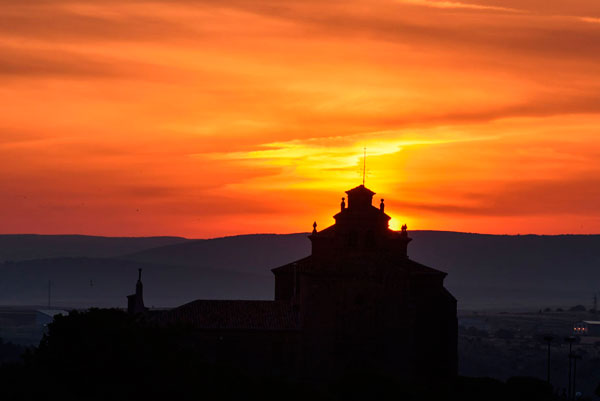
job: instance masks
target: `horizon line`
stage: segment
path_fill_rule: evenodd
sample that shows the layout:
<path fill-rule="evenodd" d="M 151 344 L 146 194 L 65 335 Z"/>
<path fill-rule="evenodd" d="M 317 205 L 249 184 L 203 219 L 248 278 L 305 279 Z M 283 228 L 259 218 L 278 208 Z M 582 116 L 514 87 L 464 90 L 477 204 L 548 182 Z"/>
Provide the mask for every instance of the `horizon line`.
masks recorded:
<path fill-rule="evenodd" d="M 122 239 L 167 238 L 178 238 L 188 240 L 209 240 L 247 236 L 272 235 L 299 235 L 304 234 L 308 236 L 311 233 L 307 231 L 305 232 L 292 232 L 286 233 L 264 232 L 232 234 L 198 238 L 178 235 L 106 235 L 92 234 L 70 233 L 53 233 L 49 234 L 37 233 L 0 233 L 0 237 L 7 236 L 57 236 L 86 237 Z M 512 234 L 506 233 L 492 233 L 445 230 L 420 229 L 408 230 L 410 232 L 429 232 L 446 233 L 489 236 L 542 236 L 547 237 L 570 236 L 598 236 L 600 233 L 566 233 L 550 234 L 528 233 L 516 233 Z"/>

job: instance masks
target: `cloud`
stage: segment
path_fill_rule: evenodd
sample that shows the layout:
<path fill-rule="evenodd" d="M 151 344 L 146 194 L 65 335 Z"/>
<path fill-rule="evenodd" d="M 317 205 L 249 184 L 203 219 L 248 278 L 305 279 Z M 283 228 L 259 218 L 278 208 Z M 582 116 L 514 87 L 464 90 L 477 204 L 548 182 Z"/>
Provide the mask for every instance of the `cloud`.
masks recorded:
<path fill-rule="evenodd" d="M 401 3 L 429 7 L 445 9 L 458 9 L 481 10 L 497 11 L 512 12 L 521 12 L 521 10 L 511 8 L 496 6 L 484 5 L 461 2 L 449 1 L 423 0 L 395 0 Z"/>
<path fill-rule="evenodd" d="M 589 23 L 598 24 L 600 24 L 600 18 L 596 17 L 575 17 L 577 18 L 581 21 Z"/>
<path fill-rule="evenodd" d="M 322 36 L 341 38 L 353 37 L 395 42 L 416 48 L 429 47 L 440 49 L 452 48 L 471 53 L 477 51 L 502 52 L 504 56 L 515 57 L 515 52 L 552 58 L 563 56 L 599 59 L 600 32 L 571 25 L 570 21 L 533 13 L 519 14 L 518 9 L 494 5 L 453 1 L 416 0 L 378 1 L 366 8 L 363 1 L 347 2 L 282 2 L 266 1 L 258 2 L 236 1 L 220 2 L 218 9 L 213 2 L 180 0 L 173 2 L 134 3 L 127 7 L 120 3 L 111 2 L 103 8 L 91 2 L 59 2 L 54 7 L 45 2 L 36 3 L 39 10 L 33 12 L 35 5 L 7 7 L 9 11 L 0 11 L 0 31 L 5 38 L 22 38 L 44 40 L 56 40 L 69 43 L 90 41 L 137 42 L 152 42 L 156 45 L 177 43 L 192 46 L 212 40 L 230 41 L 245 38 L 251 41 L 254 35 L 253 27 L 272 26 L 275 35 L 304 35 L 308 38 Z M 423 13 L 406 12 L 405 7 L 415 5 L 433 9 L 432 13 L 451 9 L 459 12 L 472 10 L 509 12 L 515 14 L 507 17 L 491 15 L 484 24 L 466 14 L 453 15 L 452 19 L 444 18 L 444 14 L 424 19 Z M 73 4 L 93 7 L 92 11 L 80 12 Z M 594 22 L 594 17 L 581 17 L 582 21 Z M 111 6 L 116 11 L 101 13 Z M 276 20 L 284 22 L 284 26 L 275 24 Z"/>
<path fill-rule="evenodd" d="M 126 58 L 122 56 L 108 56 L 84 52 L 21 46 L 17 47 L 0 45 L 0 75 L 12 77 L 32 78 L 59 77 L 65 79 L 124 79 L 146 81 L 158 81 L 167 82 L 172 81 L 175 75 L 179 80 L 192 73 L 178 66 L 169 67 Z"/>
<path fill-rule="evenodd" d="M 409 131 L 386 131 L 365 133 L 350 136 L 307 139 L 265 144 L 260 149 L 244 152 L 215 153 L 209 156 L 215 160 L 228 159 L 252 169 L 262 166 L 275 166 L 281 169 L 272 171 L 268 176 L 262 176 L 244 184 L 260 188 L 270 189 L 280 186 L 289 189 L 300 188 L 325 189 L 330 188 L 332 177 L 335 176 L 338 184 L 352 185 L 356 179 L 358 166 L 362 166 L 363 148 L 367 149 L 370 170 L 372 165 L 381 172 L 381 167 L 377 160 L 382 157 L 393 155 L 408 147 L 425 147 L 481 141 L 493 140 L 493 137 L 469 137 L 440 133 L 436 136 L 422 137 Z"/>
<path fill-rule="evenodd" d="M 14 3 L 0 10 L 0 31 L 5 38 L 16 38 L 43 39 L 44 41 L 57 40 L 69 42 L 102 41 L 160 41 L 169 38 L 184 38 L 191 39 L 198 36 L 199 29 L 188 25 L 183 21 L 179 21 L 160 15 L 140 15 L 134 12 L 112 13 L 102 15 L 100 7 L 95 13 L 87 13 L 77 12 L 67 6 L 74 3 L 60 1 L 50 4 L 45 3 L 34 5 L 14 6 Z M 106 4 L 107 8 L 113 6 L 118 11 L 118 4 Z M 78 4 L 95 4 L 92 2 L 83 2 Z M 141 3 L 137 7 L 144 7 Z"/>
<path fill-rule="evenodd" d="M 88 56 L 71 52 L 33 49 L 27 49 L 2 46 L 0 49 L 0 75 L 39 76 L 87 77 L 112 77 L 123 76 L 123 69 L 119 69 L 118 64 L 98 57 Z"/>
<path fill-rule="evenodd" d="M 466 194 L 461 203 L 445 203 L 400 201 L 395 204 L 402 210 L 409 210 L 417 213 L 432 212 L 436 214 L 449 215 L 476 216 L 558 216 L 573 215 L 595 217 L 600 216 L 600 211 L 597 206 L 600 202 L 600 171 L 592 171 L 583 175 L 562 177 L 558 179 L 518 180 L 496 183 L 493 190 L 489 190 L 489 182 L 485 183 L 487 190 L 483 192 Z"/>

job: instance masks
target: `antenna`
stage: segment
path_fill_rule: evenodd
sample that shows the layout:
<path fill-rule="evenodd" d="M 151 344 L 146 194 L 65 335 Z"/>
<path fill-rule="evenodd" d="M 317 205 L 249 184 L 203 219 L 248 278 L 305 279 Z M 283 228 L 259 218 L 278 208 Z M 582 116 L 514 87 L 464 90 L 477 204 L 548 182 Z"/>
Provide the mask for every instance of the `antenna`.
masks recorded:
<path fill-rule="evenodd" d="M 366 147 L 364 147 L 363 167 L 363 179 L 362 183 L 363 187 L 365 185 L 366 167 Z"/>

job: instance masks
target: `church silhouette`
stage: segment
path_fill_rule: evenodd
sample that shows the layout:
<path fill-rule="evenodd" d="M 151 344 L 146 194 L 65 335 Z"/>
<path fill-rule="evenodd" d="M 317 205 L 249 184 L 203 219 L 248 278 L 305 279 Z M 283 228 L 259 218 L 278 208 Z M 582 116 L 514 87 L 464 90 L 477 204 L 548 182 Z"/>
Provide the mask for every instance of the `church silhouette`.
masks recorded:
<path fill-rule="evenodd" d="M 410 240 L 405 224 L 400 231 L 390 230 L 383 198 L 378 208 L 372 205 L 374 192 L 361 185 L 346 192 L 348 203 L 343 197 L 334 225 L 318 232 L 316 222 L 309 238 L 312 243 L 312 255 L 272 270 L 275 277 L 275 301 L 218 300 L 197 300 L 173 309 L 153 315 L 152 320 L 161 326 L 179 326 L 189 328 L 189 342 L 212 363 L 225 364 L 259 375 L 279 375 L 309 380 L 327 380 L 358 371 L 415 380 L 445 380 L 457 374 L 457 331 L 456 300 L 443 286 L 445 273 L 418 263 L 408 258 L 407 249 Z M 129 302 L 131 312 L 145 311 L 141 297 L 141 281 L 137 281 L 140 300 L 131 295 Z"/>

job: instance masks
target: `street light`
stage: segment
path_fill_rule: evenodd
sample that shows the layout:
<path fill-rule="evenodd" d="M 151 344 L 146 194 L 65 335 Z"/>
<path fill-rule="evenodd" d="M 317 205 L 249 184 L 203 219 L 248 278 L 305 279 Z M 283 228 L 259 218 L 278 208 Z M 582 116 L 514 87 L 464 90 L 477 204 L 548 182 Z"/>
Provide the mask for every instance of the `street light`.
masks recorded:
<path fill-rule="evenodd" d="M 576 340 L 575 336 L 570 336 L 565 338 L 565 340 L 569 345 L 569 352 L 568 356 L 569 360 L 568 367 L 568 391 L 567 395 L 568 399 L 571 399 L 572 389 L 572 345 Z"/>

